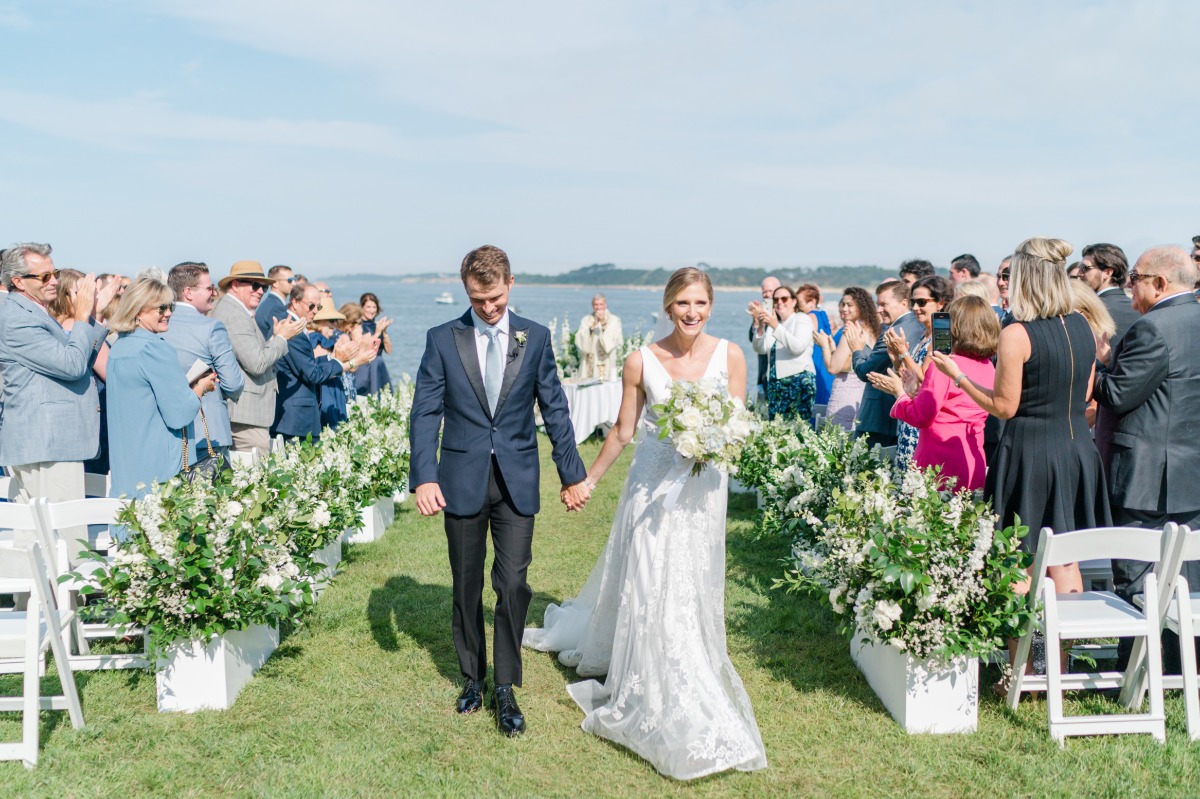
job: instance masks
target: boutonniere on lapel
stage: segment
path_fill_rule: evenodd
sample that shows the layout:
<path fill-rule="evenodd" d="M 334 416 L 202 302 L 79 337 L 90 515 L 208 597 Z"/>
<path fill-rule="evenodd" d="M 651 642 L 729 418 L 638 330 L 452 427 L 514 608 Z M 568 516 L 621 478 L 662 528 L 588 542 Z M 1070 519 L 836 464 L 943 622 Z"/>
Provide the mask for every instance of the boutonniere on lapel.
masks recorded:
<path fill-rule="evenodd" d="M 508 353 L 508 363 L 512 363 L 517 357 L 519 353 L 519 350 L 525 346 L 527 338 L 527 332 L 523 330 L 518 330 L 513 333 L 513 338 L 517 346 Z"/>

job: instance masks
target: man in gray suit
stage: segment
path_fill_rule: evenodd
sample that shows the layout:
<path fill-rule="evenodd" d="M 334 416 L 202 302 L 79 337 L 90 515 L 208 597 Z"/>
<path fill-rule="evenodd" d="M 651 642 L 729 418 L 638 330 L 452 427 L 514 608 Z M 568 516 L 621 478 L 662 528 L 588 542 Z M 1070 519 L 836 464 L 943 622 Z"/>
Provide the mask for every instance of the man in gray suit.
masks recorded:
<path fill-rule="evenodd" d="M 75 323 L 68 333 L 48 314 L 46 306 L 57 297 L 58 282 L 49 244 L 24 243 L 8 248 L 0 265 L 0 281 L 10 293 L 0 307 L 0 375 L 3 379 L 3 417 L 0 421 L 0 465 L 7 467 L 19 486 L 20 501 L 27 502 L 36 496 L 61 501 L 84 498 L 84 461 L 96 456 L 99 449 L 100 409 L 91 369 L 107 330 L 90 319 L 96 296 L 95 276 L 89 275 L 77 282 L 72 306 Z M 69 555 L 73 564 L 79 551 L 88 549 L 86 527 L 63 531 L 82 546 L 69 546 Z M 18 542 L 31 541 L 32 531 L 18 531 Z"/>
<path fill-rule="evenodd" d="M 189 435 L 190 462 L 194 463 L 209 455 L 204 430 L 218 454 L 225 455 L 232 442 L 227 400 L 235 401 L 241 396 L 245 382 L 224 323 L 206 316 L 213 308 L 216 289 L 205 263 L 185 262 L 173 267 L 168 276 L 168 284 L 174 293 L 176 301 L 168 330 L 160 335 L 177 350 L 181 366 L 186 374 L 198 360 L 209 366 L 218 376 L 218 390 L 206 393 L 201 399 L 201 408 Z"/>
<path fill-rule="evenodd" d="M 1197 278 L 1197 268 L 1183 248 L 1166 246 L 1150 249 L 1139 258 L 1129 276 L 1133 292 L 1133 307 L 1142 314 L 1108 352 L 1098 351 L 1099 362 L 1109 364 L 1097 370 L 1094 393 L 1097 403 L 1111 413 L 1114 423 L 1108 452 L 1104 453 L 1114 523 L 1156 529 L 1170 521 L 1195 528 L 1200 522 L 1200 493 L 1194 488 L 1200 471 L 1200 369 L 1200 306 L 1191 290 Z M 1147 565 L 1136 561 L 1113 560 L 1115 592 L 1129 600 L 1141 591 Z M 1188 562 L 1184 571 L 1193 590 L 1200 588 L 1200 562 Z M 1175 657 L 1179 648 L 1163 645 L 1164 660 Z"/>
<path fill-rule="evenodd" d="M 901 280 L 892 280 L 879 285 L 876 290 L 878 311 L 884 326 L 873 347 L 869 347 L 871 342 L 863 340 L 858 326 L 848 326 L 845 334 L 852 353 L 852 367 L 857 377 L 865 383 L 856 435 L 867 437 L 868 444 L 888 447 L 897 445 L 897 424 L 889 414 L 896 397 L 874 387 L 866 377 L 871 372 L 886 374 L 892 363 L 886 344 L 886 334 L 891 328 L 903 331 L 911 352 L 925 336 L 924 325 L 909 311 L 910 287 Z"/>
<path fill-rule="evenodd" d="M 233 451 L 265 455 L 269 450 L 269 430 L 275 420 L 277 387 L 275 363 L 288 352 L 288 339 L 302 332 L 305 326 L 304 321 L 278 320 L 273 324 L 271 338 L 265 340 L 256 323 L 254 313 L 266 289 L 273 281 L 263 273 L 261 264 L 255 261 L 240 261 L 231 266 L 231 273 L 218 283 L 225 293 L 213 308 L 212 316 L 225 324 L 238 364 L 246 378 L 240 398 L 228 402 Z"/>

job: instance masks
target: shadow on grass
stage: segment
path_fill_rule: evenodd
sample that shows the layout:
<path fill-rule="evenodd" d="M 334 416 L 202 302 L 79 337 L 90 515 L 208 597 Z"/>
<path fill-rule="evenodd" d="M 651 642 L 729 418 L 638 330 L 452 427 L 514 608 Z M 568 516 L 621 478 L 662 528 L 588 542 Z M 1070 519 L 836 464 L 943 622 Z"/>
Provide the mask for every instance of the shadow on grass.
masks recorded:
<path fill-rule="evenodd" d="M 429 653 L 440 675 L 455 683 L 462 679 L 452 633 L 452 590 L 449 585 L 421 583 L 406 575 L 390 577 L 383 586 L 372 590 L 368 598 L 367 615 L 373 638 L 382 650 L 391 652 L 398 651 L 402 646 L 400 636 L 406 636 Z M 531 602 L 530 617 L 534 617 L 534 610 L 560 600 L 536 592 Z M 492 627 L 494 623 L 494 610 L 487 602 L 485 588 L 484 621 L 486 626 Z M 493 645 L 489 640 L 488 649 L 490 655 Z"/>
<path fill-rule="evenodd" d="M 746 602 L 727 609 L 727 623 L 731 632 L 748 642 L 757 661 L 778 680 L 788 683 L 799 693 L 822 691 L 834 693 L 870 709 L 886 713 L 850 657 L 849 642 L 837 632 L 833 616 L 813 597 L 772 587 L 774 580 L 784 574 L 790 547 L 780 539 L 755 539 L 754 528 L 758 515 L 752 495 L 731 496 L 727 542 L 727 570 L 730 582 L 747 593 L 765 598 L 766 602 Z"/>

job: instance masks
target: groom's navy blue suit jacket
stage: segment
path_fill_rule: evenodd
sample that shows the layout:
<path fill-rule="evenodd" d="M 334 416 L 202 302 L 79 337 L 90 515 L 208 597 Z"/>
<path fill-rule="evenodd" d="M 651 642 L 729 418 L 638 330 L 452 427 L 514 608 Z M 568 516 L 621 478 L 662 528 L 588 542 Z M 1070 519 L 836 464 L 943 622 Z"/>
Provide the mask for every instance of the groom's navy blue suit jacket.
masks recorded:
<path fill-rule="evenodd" d="M 533 405 L 537 401 L 552 447 L 553 458 L 563 485 L 577 484 L 586 478 L 586 469 L 577 451 L 567 402 L 559 382 L 548 328 L 511 314 L 506 368 L 495 415 L 490 415 L 477 353 L 471 312 L 430 330 L 417 378 L 410 422 L 411 488 L 430 482 L 439 483 L 450 515 L 471 516 L 481 511 L 487 495 L 490 457 L 493 452 L 517 513 L 531 517 L 540 510 L 539 463 Z M 444 420 L 439 461 L 437 456 L 439 427 Z"/>

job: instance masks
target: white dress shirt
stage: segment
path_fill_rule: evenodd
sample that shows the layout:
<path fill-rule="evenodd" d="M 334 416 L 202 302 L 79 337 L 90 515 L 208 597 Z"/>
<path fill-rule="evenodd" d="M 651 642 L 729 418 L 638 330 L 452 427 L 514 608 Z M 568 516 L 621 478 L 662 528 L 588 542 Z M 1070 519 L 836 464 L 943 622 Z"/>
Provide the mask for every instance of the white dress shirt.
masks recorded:
<path fill-rule="evenodd" d="M 486 378 L 486 357 L 489 338 L 485 331 L 489 326 L 472 309 L 471 314 L 475 332 L 475 341 L 481 377 Z M 506 368 L 509 339 L 510 315 L 507 309 L 501 319 L 495 326 L 501 331 L 497 339 L 503 354 L 502 363 Z"/>

